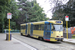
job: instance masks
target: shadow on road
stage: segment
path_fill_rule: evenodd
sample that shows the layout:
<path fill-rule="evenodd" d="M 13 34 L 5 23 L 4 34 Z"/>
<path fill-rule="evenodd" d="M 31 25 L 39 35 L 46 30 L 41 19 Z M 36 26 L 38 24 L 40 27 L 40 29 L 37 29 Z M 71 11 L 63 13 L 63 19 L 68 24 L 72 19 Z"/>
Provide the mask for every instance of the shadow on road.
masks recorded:
<path fill-rule="evenodd" d="M 61 41 L 55 41 L 57 42 L 50 41 L 40 40 L 40 39 L 28 36 L 24 36 L 30 38 L 37 40 L 48 43 L 57 44 L 61 44 Z"/>

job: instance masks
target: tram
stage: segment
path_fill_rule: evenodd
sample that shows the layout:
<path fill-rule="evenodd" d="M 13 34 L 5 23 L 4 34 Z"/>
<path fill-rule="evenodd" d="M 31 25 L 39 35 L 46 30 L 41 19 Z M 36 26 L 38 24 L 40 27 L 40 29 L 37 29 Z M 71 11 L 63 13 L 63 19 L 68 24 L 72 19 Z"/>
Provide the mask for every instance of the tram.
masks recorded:
<path fill-rule="evenodd" d="M 20 31 L 21 35 L 29 36 L 40 39 L 40 40 L 53 41 L 63 41 L 63 21 L 59 20 L 48 20 L 50 21 L 46 21 L 34 22 L 26 23 L 19 25 L 21 26 L 21 30 L 20 28 L 21 31 Z"/>

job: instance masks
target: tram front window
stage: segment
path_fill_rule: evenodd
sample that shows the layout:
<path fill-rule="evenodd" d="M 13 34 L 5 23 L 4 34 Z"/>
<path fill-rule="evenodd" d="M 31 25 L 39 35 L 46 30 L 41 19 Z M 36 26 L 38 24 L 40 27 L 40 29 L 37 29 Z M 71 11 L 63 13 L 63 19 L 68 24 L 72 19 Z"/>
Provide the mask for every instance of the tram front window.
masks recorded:
<path fill-rule="evenodd" d="M 63 25 L 54 25 L 54 30 L 57 31 L 63 31 Z"/>

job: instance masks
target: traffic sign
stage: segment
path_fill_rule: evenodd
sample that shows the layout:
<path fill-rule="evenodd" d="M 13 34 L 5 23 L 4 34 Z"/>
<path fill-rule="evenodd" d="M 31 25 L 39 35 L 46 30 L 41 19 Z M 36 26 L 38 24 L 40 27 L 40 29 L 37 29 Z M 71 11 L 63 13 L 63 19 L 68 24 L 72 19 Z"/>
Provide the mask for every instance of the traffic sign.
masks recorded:
<path fill-rule="evenodd" d="M 65 16 L 66 26 L 66 36 L 68 40 L 68 26 L 69 16 Z"/>
<path fill-rule="evenodd" d="M 65 16 L 65 21 L 69 21 L 69 16 Z"/>
<path fill-rule="evenodd" d="M 9 19 L 9 39 L 8 39 L 10 42 L 10 36 L 11 38 L 10 33 L 10 19 L 12 19 L 12 13 L 7 13 L 7 19 Z"/>
<path fill-rule="evenodd" d="M 12 19 L 12 13 L 7 13 L 7 19 Z"/>

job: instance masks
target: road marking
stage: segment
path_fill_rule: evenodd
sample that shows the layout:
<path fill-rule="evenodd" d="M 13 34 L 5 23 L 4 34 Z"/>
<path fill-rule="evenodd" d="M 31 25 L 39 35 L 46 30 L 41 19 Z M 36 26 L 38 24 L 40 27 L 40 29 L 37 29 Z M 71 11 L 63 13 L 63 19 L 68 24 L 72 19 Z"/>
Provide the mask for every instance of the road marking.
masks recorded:
<path fill-rule="evenodd" d="M 29 45 L 18 40 L 12 37 L 12 39 L 16 40 L 17 41 L 21 44 L 25 46 L 26 47 L 30 48 L 32 50 L 37 50 L 37 49 Z"/>

